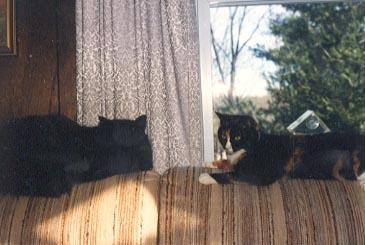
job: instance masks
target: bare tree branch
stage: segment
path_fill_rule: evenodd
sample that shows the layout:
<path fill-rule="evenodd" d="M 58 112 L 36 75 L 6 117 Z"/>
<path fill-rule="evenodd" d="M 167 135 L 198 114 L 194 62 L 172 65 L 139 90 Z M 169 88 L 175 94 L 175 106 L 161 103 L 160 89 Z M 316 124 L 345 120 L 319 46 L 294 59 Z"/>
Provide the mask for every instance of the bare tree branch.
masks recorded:
<path fill-rule="evenodd" d="M 225 81 L 224 76 L 224 71 L 223 71 L 220 59 L 220 56 L 218 52 L 217 43 L 215 39 L 214 34 L 212 27 L 210 27 L 212 42 L 214 52 L 215 56 L 216 60 L 215 58 L 218 68 L 222 81 L 223 82 Z"/>
<path fill-rule="evenodd" d="M 243 12 L 238 21 L 239 24 L 238 29 L 237 40 L 236 47 L 235 51 L 237 52 L 239 50 L 240 42 L 240 38 L 241 32 L 245 17 L 246 17 L 246 12 L 247 8 L 245 5 Z"/>
<path fill-rule="evenodd" d="M 266 14 L 266 12 L 258 19 L 256 25 L 245 40 L 241 37 L 242 31 L 245 25 L 245 19 L 248 15 L 250 9 L 246 7 L 241 11 L 240 7 L 230 7 L 228 15 L 228 20 L 225 24 L 223 39 L 218 39 L 214 35 L 214 30 L 211 25 L 212 46 L 214 51 L 215 57 L 215 63 L 219 73 L 221 79 L 223 83 L 229 82 L 228 98 L 231 102 L 233 99 L 233 94 L 234 86 L 236 82 L 237 68 L 237 64 L 239 56 L 243 49 L 249 42 L 253 38 L 255 34 L 258 30 Z M 229 77 L 225 76 L 228 75 Z"/>
<path fill-rule="evenodd" d="M 250 35 L 240 47 L 238 51 L 239 54 L 242 50 L 252 38 L 259 28 L 262 21 L 266 14 L 266 10 L 265 12 L 259 19 L 257 23 L 257 24 L 254 29 L 251 33 Z"/>
<path fill-rule="evenodd" d="M 213 41 L 218 49 L 218 51 L 220 51 L 228 61 L 229 60 L 231 59 L 230 54 L 217 40 L 214 35 L 214 32 L 211 26 L 211 29 L 212 43 Z M 222 43 L 226 42 L 224 41 L 226 40 L 222 40 Z"/>
<path fill-rule="evenodd" d="M 225 42 L 227 40 L 227 36 L 230 28 L 229 29 L 229 25 L 226 25 L 223 37 L 222 41 Z"/>
<path fill-rule="evenodd" d="M 231 51 L 232 57 L 233 59 L 234 49 L 234 43 L 233 38 L 234 40 L 233 34 L 234 22 L 235 18 L 238 8 L 239 7 L 234 7 L 232 13 L 232 8 L 230 8 L 230 37 Z"/>

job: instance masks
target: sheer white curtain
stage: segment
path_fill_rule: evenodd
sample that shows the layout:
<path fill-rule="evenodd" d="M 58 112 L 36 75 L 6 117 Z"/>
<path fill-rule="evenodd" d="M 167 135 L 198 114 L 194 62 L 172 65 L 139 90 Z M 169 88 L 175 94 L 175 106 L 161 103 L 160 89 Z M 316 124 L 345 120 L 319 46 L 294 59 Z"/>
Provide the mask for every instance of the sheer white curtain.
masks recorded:
<path fill-rule="evenodd" d="M 201 101 L 200 96 L 198 35 L 195 4 L 195 0 L 77 0 L 76 6 L 77 44 L 77 84 L 78 118 L 79 123 L 86 125 L 94 125 L 98 123 L 98 114 L 111 118 L 124 118 L 133 119 L 142 114 L 146 114 L 148 118 L 148 133 L 153 146 L 154 164 L 155 169 L 161 174 L 170 167 L 177 166 L 197 165 L 201 163 L 202 151 Z"/>

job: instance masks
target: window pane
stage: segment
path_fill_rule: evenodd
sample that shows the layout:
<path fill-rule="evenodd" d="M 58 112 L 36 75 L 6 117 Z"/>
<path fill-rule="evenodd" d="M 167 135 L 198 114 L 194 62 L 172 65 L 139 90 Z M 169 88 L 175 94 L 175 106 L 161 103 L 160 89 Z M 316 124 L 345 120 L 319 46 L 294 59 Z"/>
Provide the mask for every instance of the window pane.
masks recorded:
<path fill-rule="evenodd" d="M 307 110 L 311 110 L 322 119 L 331 131 L 353 131 L 365 133 L 365 3 L 337 3 L 324 3 L 223 7 L 211 8 L 212 64 L 213 110 L 228 114 L 249 114 L 256 118 L 264 131 L 272 133 L 288 134 L 287 127 Z M 215 152 L 219 154 L 222 150 L 215 135 Z M 214 133 L 216 134 L 219 122 L 215 115 L 214 120 Z"/>

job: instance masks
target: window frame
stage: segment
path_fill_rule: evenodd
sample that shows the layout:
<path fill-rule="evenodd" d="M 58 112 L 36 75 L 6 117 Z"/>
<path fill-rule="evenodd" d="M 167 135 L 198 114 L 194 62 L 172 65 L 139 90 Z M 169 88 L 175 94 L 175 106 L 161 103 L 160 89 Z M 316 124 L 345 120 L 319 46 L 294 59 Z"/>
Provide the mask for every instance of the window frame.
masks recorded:
<path fill-rule="evenodd" d="M 361 2 L 361 0 L 196 0 L 198 21 L 199 37 L 200 61 L 201 97 L 202 101 L 201 105 L 202 109 L 203 145 L 203 162 L 210 162 L 214 160 L 214 148 L 213 119 L 212 82 L 211 80 L 212 70 L 211 38 L 210 29 L 210 8 L 221 7 L 263 5 L 280 4 L 313 3 L 345 2 Z"/>

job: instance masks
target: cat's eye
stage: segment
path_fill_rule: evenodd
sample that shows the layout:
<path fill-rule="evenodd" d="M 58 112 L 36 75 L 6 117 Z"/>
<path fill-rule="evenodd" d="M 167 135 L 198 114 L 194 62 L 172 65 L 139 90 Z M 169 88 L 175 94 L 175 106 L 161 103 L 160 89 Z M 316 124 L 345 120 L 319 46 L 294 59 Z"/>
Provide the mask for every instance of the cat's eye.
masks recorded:
<path fill-rule="evenodd" d="M 239 136 L 235 136 L 234 140 L 237 141 L 238 141 L 242 138 Z"/>

